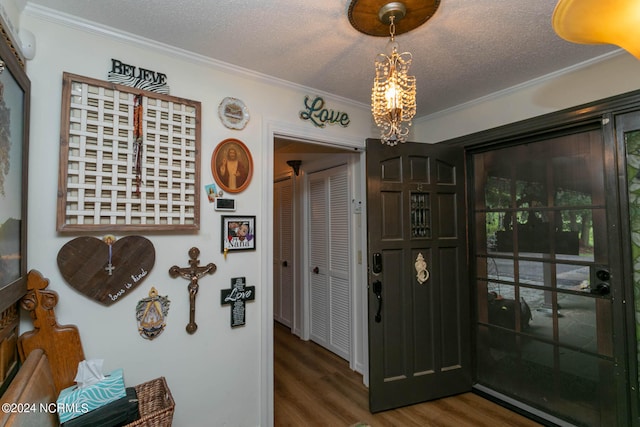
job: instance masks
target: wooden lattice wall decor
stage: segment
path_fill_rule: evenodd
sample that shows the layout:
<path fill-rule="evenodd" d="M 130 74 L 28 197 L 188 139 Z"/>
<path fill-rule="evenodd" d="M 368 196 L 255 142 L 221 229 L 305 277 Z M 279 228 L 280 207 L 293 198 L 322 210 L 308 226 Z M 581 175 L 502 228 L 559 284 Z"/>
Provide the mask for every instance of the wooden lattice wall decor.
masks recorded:
<path fill-rule="evenodd" d="M 61 126 L 61 140 L 57 227 L 57 231 L 129 231 L 152 230 L 175 231 L 199 229 L 200 135 L 201 103 L 75 75 L 64 72 Z M 136 155 L 135 142 L 138 133 L 143 138 L 138 161 Z M 137 104 L 140 115 L 134 114 Z"/>

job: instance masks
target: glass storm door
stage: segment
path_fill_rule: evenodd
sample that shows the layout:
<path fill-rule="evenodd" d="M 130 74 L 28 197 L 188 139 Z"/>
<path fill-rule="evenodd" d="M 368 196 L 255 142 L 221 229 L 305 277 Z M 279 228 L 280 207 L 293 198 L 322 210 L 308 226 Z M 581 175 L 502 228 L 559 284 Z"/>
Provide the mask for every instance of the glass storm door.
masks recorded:
<path fill-rule="evenodd" d="M 628 420 L 624 368 L 625 351 L 614 336 L 616 331 L 624 334 L 623 300 L 619 246 L 620 234 L 616 211 L 618 205 L 613 149 L 607 147 L 599 124 L 591 129 L 540 141 L 471 154 L 473 228 L 475 303 L 476 388 L 539 413 L 544 417 L 583 426 L 605 426 L 626 425 Z"/>

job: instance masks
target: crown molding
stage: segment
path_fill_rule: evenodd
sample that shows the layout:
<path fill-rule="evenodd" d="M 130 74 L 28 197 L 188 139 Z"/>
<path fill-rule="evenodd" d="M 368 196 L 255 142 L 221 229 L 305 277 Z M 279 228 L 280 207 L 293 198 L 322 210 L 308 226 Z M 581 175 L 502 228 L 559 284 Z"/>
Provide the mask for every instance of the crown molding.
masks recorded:
<path fill-rule="evenodd" d="M 428 115 L 422 116 L 413 120 L 414 124 L 424 123 L 434 119 L 476 106 L 526 89 L 533 86 L 539 85 L 567 74 L 587 68 L 597 63 L 602 62 L 623 54 L 628 54 L 622 49 L 618 49 L 613 51 L 577 64 L 565 68 L 527 81 L 492 93 L 487 95 Z"/>

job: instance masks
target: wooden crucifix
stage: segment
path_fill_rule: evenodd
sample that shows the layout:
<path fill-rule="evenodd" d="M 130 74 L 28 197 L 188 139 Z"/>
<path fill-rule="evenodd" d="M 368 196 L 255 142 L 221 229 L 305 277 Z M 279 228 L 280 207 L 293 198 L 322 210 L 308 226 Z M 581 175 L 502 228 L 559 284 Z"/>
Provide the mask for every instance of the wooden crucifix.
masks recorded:
<path fill-rule="evenodd" d="M 214 274 L 217 268 L 215 264 L 210 263 L 205 266 L 198 266 L 199 262 L 198 257 L 200 253 L 199 248 L 193 247 L 188 251 L 190 259 L 188 267 L 181 268 L 174 265 L 169 270 L 169 275 L 173 278 L 180 276 L 190 281 L 189 285 L 188 285 L 190 308 L 189 322 L 186 327 L 186 331 L 190 334 L 193 334 L 197 329 L 197 325 L 195 321 L 195 301 L 199 286 L 198 279 L 207 274 Z"/>

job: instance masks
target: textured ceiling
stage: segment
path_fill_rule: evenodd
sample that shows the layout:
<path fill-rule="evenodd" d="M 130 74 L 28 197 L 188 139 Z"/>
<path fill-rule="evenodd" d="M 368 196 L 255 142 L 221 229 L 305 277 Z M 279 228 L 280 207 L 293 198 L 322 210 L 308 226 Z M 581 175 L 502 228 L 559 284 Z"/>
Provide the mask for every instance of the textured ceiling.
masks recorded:
<path fill-rule="evenodd" d="M 373 60 L 386 46 L 388 38 L 363 35 L 351 26 L 347 15 L 350 0 L 179 0 L 27 0 L 26 5 L 45 12 L 52 9 L 260 73 L 367 104 L 373 80 Z M 418 99 L 418 117 L 428 115 L 525 82 L 602 55 L 618 48 L 605 45 L 579 45 L 560 40 L 551 27 L 551 17 L 557 0 L 441 0 L 438 10 L 428 22 L 414 31 L 397 36 L 401 51 L 410 51 L 414 57 L 411 72 L 417 77 Z"/>

